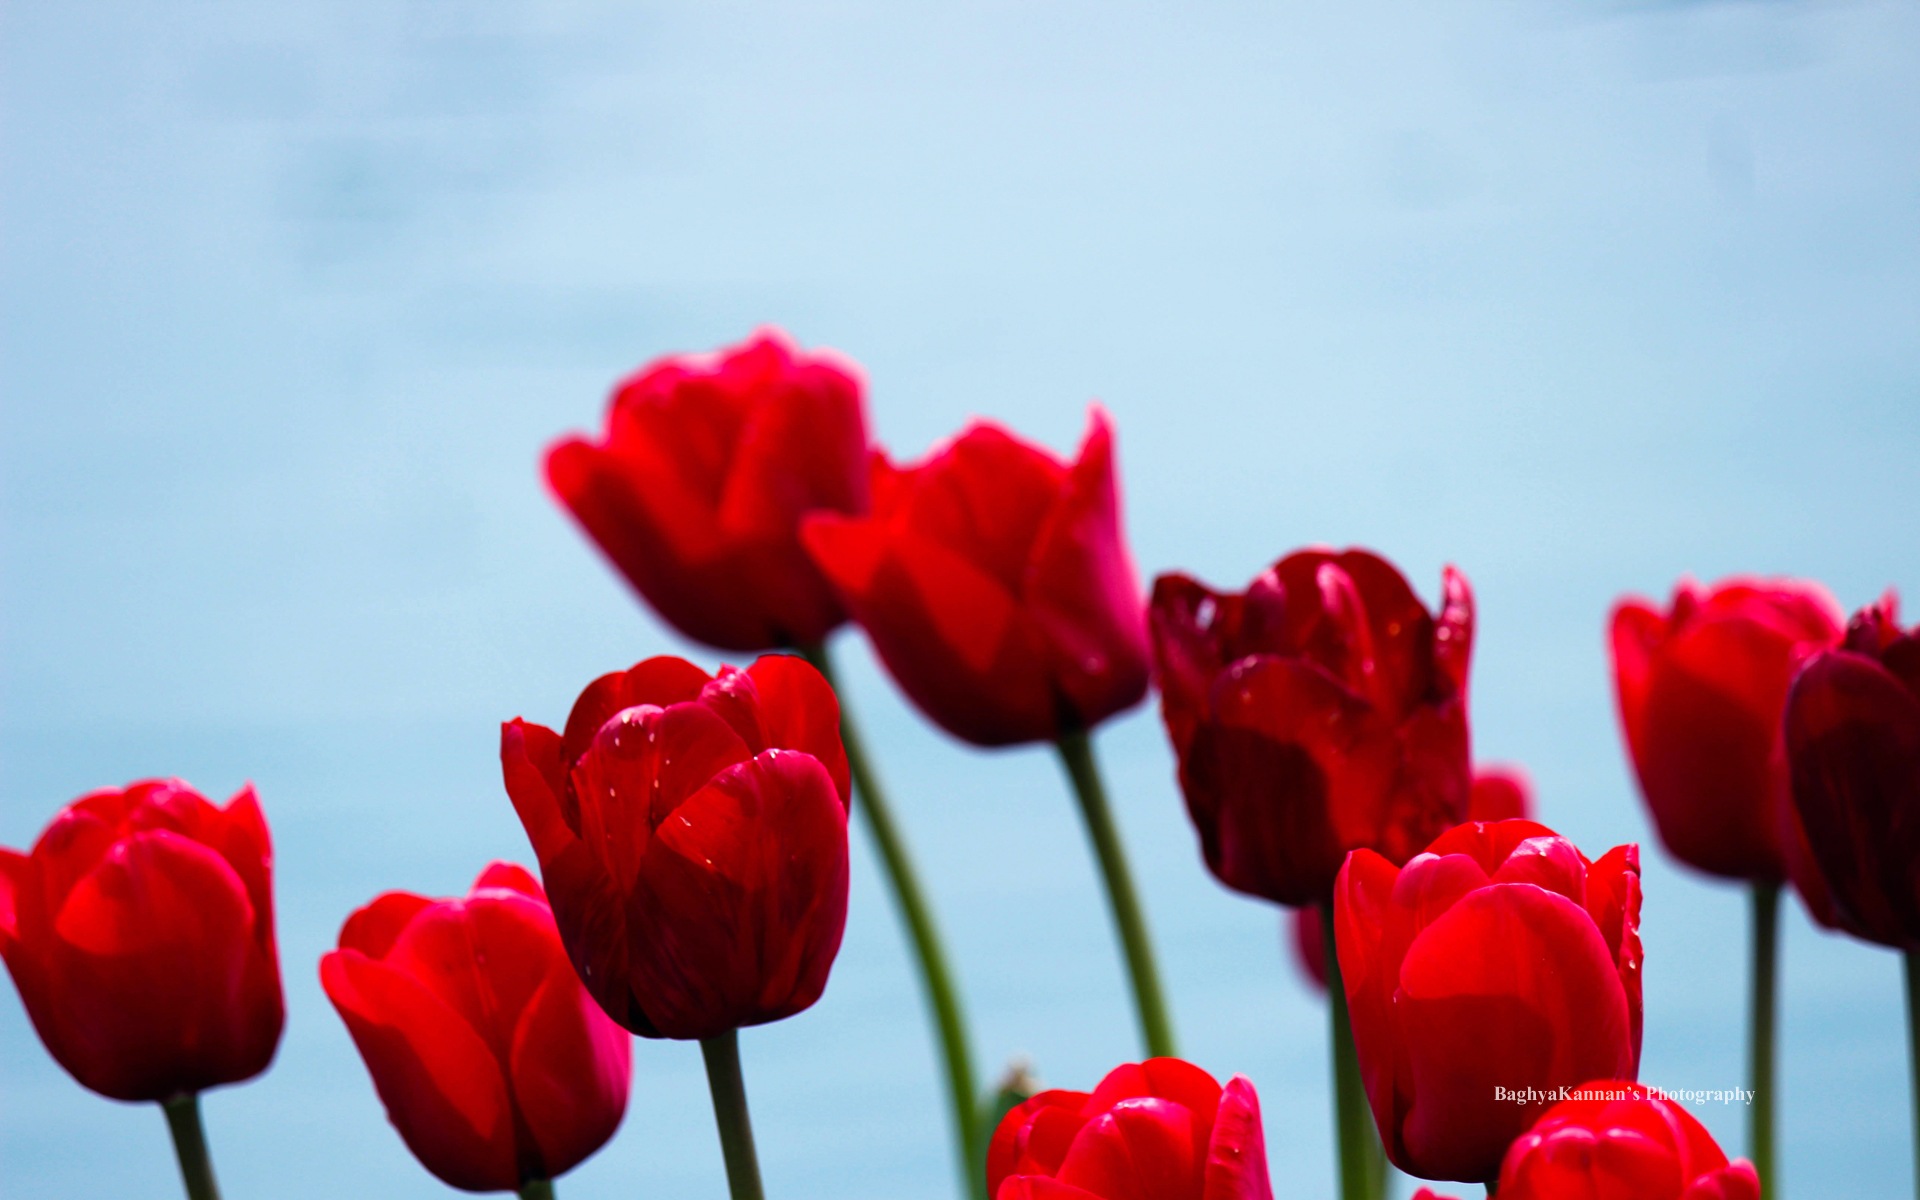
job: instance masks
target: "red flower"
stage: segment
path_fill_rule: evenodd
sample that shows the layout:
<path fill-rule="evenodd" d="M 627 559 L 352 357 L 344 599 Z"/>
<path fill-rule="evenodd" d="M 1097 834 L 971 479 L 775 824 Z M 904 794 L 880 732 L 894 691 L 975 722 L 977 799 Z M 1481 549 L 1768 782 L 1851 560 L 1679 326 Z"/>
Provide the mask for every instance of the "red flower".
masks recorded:
<path fill-rule="evenodd" d="M 768 328 L 744 344 L 710 356 L 675 356 L 654 362 L 615 388 L 601 441 L 567 438 L 548 451 L 545 474 L 553 491 L 604 553 L 664 618 L 692 639 L 729 650 L 761 650 L 815 643 L 844 620 L 844 612 L 797 541 L 801 515 L 819 509 L 858 515 L 868 509 L 867 438 L 860 379 L 854 366 L 828 354 L 799 354 L 779 331 Z"/>
<path fill-rule="evenodd" d="M 465 899 L 435 900 L 405 892 L 388 892 L 354 913 L 340 930 L 340 947 L 321 959 L 321 982 L 360 1050 L 391 1120 L 416 1158 L 445 1183 L 470 1191 L 515 1191 L 531 1180 L 555 1178 L 591 1155 L 611 1137 L 625 1112 L 630 1076 L 630 1039 L 588 997 L 567 958 L 541 887 L 520 867 L 496 862 L 484 870 Z"/>
<path fill-rule="evenodd" d="M 1754 1167 L 1746 1160 L 1730 1162 L 1708 1132 L 1679 1105 L 1632 1082 L 1591 1082 L 1549 1109 L 1506 1153 L 1497 1190 L 1501 1200 L 1758 1200 L 1761 1191 Z"/>
<path fill-rule="evenodd" d="M 1547 1092 L 1598 1078 L 1631 1077 L 1637 1073 L 1641 1024 L 1641 950 L 1637 931 L 1640 901 L 1637 847 L 1621 845 L 1591 864 L 1570 842 L 1530 820 L 1459 825 L 1399 869 L 1374 851 L 1356 850 L 1342 870 L 1335 890 L 1336 942 L 1361 1072 L 1389 1159 L 1418 1177 L 1478 1182 L 1494 1177 L 1506 1149 L 1545 1104 L 1511 1101 L 1498 1090 Z"/>
<path fill-rule="evenodd" d="M 1621 722 L 1639 781 L 1664 845 L 1676 858 L 1710 874 L 1761 882 L 1780 882 L 1789 875 L 1789 858 L 1805 853 L 1790 810 L 1785 759 L 1779 731 L 1788 687 L 1805 657 L 1840 640 L 1842 614 L 1819 586 L 1796 581 L 1735 579 L 1704 589 L 1683 579 L 1665 615 L 1637 599 L 1620 602 L 1611 619 L 1611 647 Z M 1817 914 L 1823 906 L 1817 896 L 1806 897 Z"/>
<path fill-rule="evenodd" d="M 268 830 L 251 786 L 244 787 L 222 810 L 180 781 L 165 779 L 91 793 L 73 802 L 46 828 L 28 855 L 0 848 L 0 948 L 27 1012 L 49 1052 L 84 1086 L 116 1100 L 157 1101 L 251 1078 L 267 1068 L 277 1047 L 284 1017 L 271 898 L 271 849 Z"/>
<path fill-rule="evenodd" d="M 579 696 L 562 734 L 518 719 L 503 725 L 501 753 L 506 786 L 535 850 L 562 938 L 588 990 L 617 1022 L 643 1036 L 695 1039 L 786 1017 L 810 1007 L 824 987 L 844 929 L 849 881 L 846 821 L 849 780 L 833 690 L 812 666 L 793 656 L 766 656 L 744 671 L 723 667 L 714 679 L 681 658 L 657 657 L 596 680 Z"/>
<path fill-rule="evenodd" d="M 1052 1090 L 1040 1093 L 1010 1111 L 994 1133 L 988 1150 L 987 1185 L 994 1200 L 1272 1200 L 1257 1094 L 1245 1076 L 1235 1076 L 1223 1089 L 1204 1070 L 1178 1059 L 1160 1058 L 1118 1067 L 1107 1075 L 1092 1093 Z"/>
<path fill-rule="evenodd" d="M 1347 852 L 1364 846 L 1399 864 L 1466 815 L 1469 795 L 1467 680 L 1473 625 L 1472 596 L 1465 577 L 1448 568 L 1441 611 L 1430 615 L 1395 567 L 1369 552 L 1306 550 L 1283 558 L 1240 594 L 1218 593 L 1183 575 L 1162 575 L 1154 585 L 1150 619 L 1165 722 L 1179 761 L 1180 782 L 1210 870 L 1230 888 L 1293 906 L 1323 902 Z"/>
<path fill-rule="evenodd" d="M 870 637 L 890 673 L 925 714 L 957 737 L 985 746 L 1048 740 L 1091 727 L 1143 698 L 1148 680 L 1141 599 L 1122 537 L 1109 419 L 1096 405 L 1077 461 L 1067 465 L 991 423 L 979 422 L 917 464 L 899 468 L 877 452 L 873 464 L 874 511 L 870 517 L 813 515 L 803 525 L 804 543 Z"/>
<path fill-rule="evenodd" d="M 1533 787 L 1524 769 L 1510 765 L 1487 765 L 1476 769 L 1470 793 L 1469 821 L 1484 822 L 1533 817 Z M 1318 990 L 1325 991 L 1327 984 L 1323 925 L 1320 911 L 1311 907 L 1295 908 L 1289 915 L 1294 955 L 1303 973 Z"/>
<path fill-rule="evenodd" d="M 1920 630 L 1900 631 L 1896 597 L 1890 592 L 1880 603 L 1857 614 L 1847 628 L 1843 648 L 1814 654 L 1794 681 L 1786 704 L 1785 739 L 1791 767 L 1792 795 L 1818 871 L 1795 870 L 1795 881 L 1802 888 L 1830 889 L 1835 924 L 1859 937 L 1907 951 L 1920 951 Z"/>

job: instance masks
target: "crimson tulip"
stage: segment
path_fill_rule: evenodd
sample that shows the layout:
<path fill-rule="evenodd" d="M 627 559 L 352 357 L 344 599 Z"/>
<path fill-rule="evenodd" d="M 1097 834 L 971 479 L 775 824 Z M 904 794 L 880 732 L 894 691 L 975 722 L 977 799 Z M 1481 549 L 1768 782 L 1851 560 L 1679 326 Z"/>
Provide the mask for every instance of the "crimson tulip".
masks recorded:
<path fill-rule="evenodd" d="M 0 949 L 35 1029 L 54 1058 L 88 1089 L 118 1100 L 174 1102 L 211 1087 L 243 1081 L 264 1072 L 274 1055 L 285 1020 L 271 896 L 272 853 L 268 829 L 251 786 L 243 787 L 222 809 L 179 780 L 151 780 L 80 796 L 53 819 L 28 854 L 0 848 Z"/>
<path fill-rule="evenodd" d="M 1476 769 L 1470 792 L 1469 820 L 1480 822 L 1532 817 L 1534 808 L 1531 782 L 1523 768 L 1509 765 L 1486 765 Z M 1304 974 L 1317 990 L 1324 992 L 1328 983 L 1326 970 L 1324 924 L 1318 912 L 1310 908 L 1297 908 L 1291 912 L 1289 922 L 1295 959 Z"/>
<path fill-rule="evenodd" d="M 538 858 L 561 937 L 587 989 L 614 1020 L 641 1036 L 698 1039 L 792 1015 L 812 1005 L 823 990 L 844 929 L 848 890 L 847 808 L 849 781 L 834 692 L 816 670 L 798 657 L 764 656 L 744 671 L 723 666 L 714 678 L 679 657 L 657 657 L 596 680 L 581 693 L 561 733 L 517 718 L 502 727 L 504 781 Z"/>
<path fill-rule="evenodd" d="M 1903 632 L 1898 623 L 1897 597 L 1890 592 L 1881 602 L 1858 613 L 1848 625 L 1841 648 L 1812 655 L 1794 681 L 1787 701 L 1784 727 L 1794 801 L 1808 839 L 1820 886 L 1830 889 L 1836 923 L 1855 936 L 1909 952 L 1920 951 L 1920 628 Z M 1798 872 L 1795 880 L 1805 889 L 1809 874 Z"/>
<path fill-rule="evenodd" d="M 1456 826 L 1401 868 L 1373 850 L 1355 850 L 1340 874 L 1334 893 L 1337 953 L 1367 1097 L 1389 1158 L 1404 1171 L 1427 1178 L 1477 1182 L 1494 1178 L 1506 1148 L 1545 1106 L 1526 1092 L 1547 1093 L 1598 1078 L 1631 1078 L 1637 1073 L 1641 1032 L 1640 890 L 1637 847 L 1620 845 L 1591 863 L 1570 842 L 1538 823 L 1518 819 Z"/>
<path fill-rule="evenodd" d="M 1272 1200 L 1257 1093 L 1249 1080 L 1237 1075 L 1223 1088 L 1204 1070 L 1176 1058 L 1156 1058 L 1115 1068 L 1091 1093 L 1049 1089 L 1011 1109 L 995 1130 L 988 1148 L 987 1183 L 992 1200 Z"/>
<path fill-rule="evenodd" d="M 515 1191 L 530 1182 L 555 1178 L 594 1153 L 611 1137 L 625 1112 L 630 1076 L 630 1038 L 590 999 L 573 970 L 540 886 L 522 867 L 496 862 L 482 872 L 465 898 L 436 900 L 405 892 L 387 892 L 353 914 L 340 930 L 339 948 L 322 957 L 321 984 L 353 1036 L 394 1126 L 423 1166 L 449 1185 L 471 1191 Z"/>
<path fill-rule="evenodd" d="M 1149 678 L 1141 598 L 1123 538 L 1109 418 L 1095 405 L 1076 461 L 1066 463 L 989 422 L 978 422 L 918 463 L 897 467 L 881 452 L 873 458 L 873 510 L 869 516 L 814 513 L 803 524 L 803 542 L 871 640 L 891 675 L 927 716 L 957 737 L 984 746 L 1043 741 L 1086 730 L 1143 699 Z"/>
<path fill-rule="evenodd" d="M 1621 601 L 1611 618 L 1611 647 L 1620 719 L 1638 779 L 1664 845 L 1679 860 L 1711 874 L 1775 885 L 1788 877 L 1791 862 L 1805 851 L 1788 803 L 1788 778 L 1780 730 L 1787 689 L 1808 656 L 1840 641 L 1841 611 L 1822 587 L 1802 581 L 1740 578 L 1703 588 L 1686 579 L 1678 585 L 1667 612 L 1635 598 Z M 1819 916 L 1825 907 L 1819 895 L 1809 895 L 1809 905 Z"/>
<path fill-rule="evenodd" d="M 1502 1200 L 1758 1200 L 1761 1188 L 1753 1165 L 1744 1159 L 1731 1162 L 1706 1129 L 1679 1104 L 1651 1090 L 1625 1081 L 1599 1081 L 1577 1088 L 1570 1097 L 1553 1105 L 1505 1154 L 1497 1191 Z"/>
<path fill-rule="evenodd" d="M 814 644 L 846 618 L 843 609 L 798 542 L 800 517 L 815 510 L 860 515 L 868 509 L 868 440 L 858 368 L 832 354 L 799 352 L 780 331 L 766 328 L 741 345 L 706 356 L 680 355 L 657 360 L 615 387 L 601 438 L 568 437 L 550 448 L 545 472 L 552 491 L 615 566 L 668 622 L 695 640 L 728 650 L 761 650 Z"/>
<path fill-rule="evenodd" d="M 1149 614 L 1165 722 L 1178 758 L 1180 783 L 1210 871 L 1231 889 L 1290 905 L 1323 903 L 1348 851 L 1366 847 L 1399 864 L 1467 815 L 1470 791 L 1467 685 L 1473 626 L 1473 597 L 1464 575 L 1446 569 L 1441 610 L 1430 614 L 1396 568 L 1369 551 L 1311 549 L 1284 557 L 1240 593 L 1219 593 L 1182 574 L 1163 575 L 1154 584 Z"/>

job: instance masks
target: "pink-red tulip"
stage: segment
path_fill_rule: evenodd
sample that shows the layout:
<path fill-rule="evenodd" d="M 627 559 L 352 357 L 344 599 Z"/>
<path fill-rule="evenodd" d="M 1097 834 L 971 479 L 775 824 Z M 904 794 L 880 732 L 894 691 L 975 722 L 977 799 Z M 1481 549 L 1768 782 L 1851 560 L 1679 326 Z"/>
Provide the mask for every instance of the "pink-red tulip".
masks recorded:
<path fill-rule="evenodd" d="M 1814 654 L 1794 681 L 1786 707 L 1785 738 L 1791 767 L 1792 795 L 1807 838 L 1818 879 L 1805 870 L 1795 871 L 1796 884 L 1830 890 L 1835 923 L 1857 936 L 1906 951 L 1920 951 L 1920 630 L 1900 630 L 1896 597 L 1890 592 L 1880 603 L 1857 614 L 1847 628 L 1843 648 Z"/>
<path fill-rule="evenodd" d="M 501 754 L 506 787 L 535 850 L 561 936 L 587 988 L 616 1021 L 643 1036 L 696 1039 L 787 1017 L 812 1005 L 823 990 L 845 926 L 849 874 L 846 825 L 849 778 L 834 692 L 816 670 L 797 657 L 767 655 L 743 671 L 725 667 L 713 678 L 681 658 L 657 657 L 596 680 L 580 695 L 562 733 L 518 719 L 503 725 Z"/>
<path fill-rule="evenodd" d="M 603 552 L 660 614 L 688 637 L 723 649 L 752 651 L 813 644 L 844 620 L 844 611 L 799 544 L 796 530 L 804 513 L 821 510 L 860 515 L 868 509 L 868 443 L 859 373 L 850 363 L 828 354 L 798 352 L 780 331 L 767 329 L 738 346 L 707 356 L 672 356 L 652 363 L 616 387 L 600 439 L 566 438 L 548 451 L 545 470 L 551 489 Z"/>
<path fill-rule="evenodd" d="M 1486 765 L 1476 769 L 1471 789 L 1468 820 L 1482 822 L 1532 817 L 1534 813 L 1532 784 L 1523 768 L 1511 765 Z M 1318 990 L 1325 991 L 1327 983 L 1323 922 L 1319 911 L 1309 907 L 1295 909 L 1290 914 L 1293 953 L 1301 971 Z"/>
<path fill-rule="evenodd" d="M 339 948 L 321 959 L 321 983 L 353 1037 L 394 1126 L 422 1164 L 445 1183 L 470 1191 L 516 1191 L 529 1181 L 555 1178 L 594 1153 L 611 1137 L 625 1112 L 630 1076 L 630 1038 L 597 1007 L 576 977 L 539 884 L 521 867 L 496 862 L 483 871 L 465 898 L 436 900 L 404 892 L 388 892 L 353 914 L 340 931 Z"/>
<path fill-rule="evenodd" d="M 1611 617 L 1611 646 L 1620 720 L 1641 788 L 1665 847 L 1679 860 L 1710 874 L 1764 883 L 1780 883 L 1805 848 L 1788 800 L 1788 778 L 1780 728 L 1789 683 L 1808 656 L 1840 641 L 1841 611 L 1822 587 L 1801 581 L 1733 579 L 1706 589 L 1683 579 L 1665 613 L 1639 599 L 1622 600 Z M 1806 896 L 1817 916 L 1825 909 L 1820 895 Z"/>
<path fill-rule="evenodd" d="M 250 1078 L 267 1069 L 285 1020 L 271 897 L 272 854 L 268 829 L 250 785 L 221 809 L 179 780 L 156 780 L 84 795 L 61 812 L 26 854 L 0 848 L 0 949 L 34 1026 L 53 1057 L 84 1086 L 116 1100 L 157 1102 Z"/>
<path fill-rule="evenodd" d="M 1237 1075 L 1223 1088 L 1204 1070 L 1178 1059 L 1159 1058 L 1115 1068 L 1091 1093 L 1049 1089 L 1009 1111 L 994 1133 L 988 1150 L 987 1179 L 992 1200 L 1272 1200 L 1257 1093 L 1248 1079 Z"/>
<path fill-rule="evenodd" d="M 873 512 L 867 517 L 815 514 L 804 523 L 803 540 L 901 687 L 928 717 L 962 740 L 991 746 L 1053 739 L 1090 728 L 1143 698 L 1149 678 L 1142 601 L 1123 539 L 1109 419 L 1096 405 L 1076 461 L 1067 464 L 991 423 L 979 422 L 917 464 L 896 466 L 880 453 L 873 460 Z"/>
<path fill-rule="evenodd" d="M 1355 851 L 1334 889 L 1337 949 L 1361 1072 L 1387 1155 L 1400 1168 L 1420 1177 L 1477 1182 L 1495 1177 L 1505 1150 L 1546 1105 L 1525 1102 L 1526 1088 L 1545 1094 L 1597 1078 L 1632 1078 L 1638 1071 L 1641 1023 L 1640 895 L 1637 848 L 1621 845 L 1591 864 L 1568 840 L 1529 820 L 1459 825 L 1400 868 L 1370 850 Z"/>
<path fill-rule="evenodd" d="M 1324 903 L 1347 852 L 1367 847 L 1400 864 L 1467 814 L 1470 793 L 1467 684 L 1473 625 L 1472 594 L 1464 577 L 1450 568 L 1444 574 L 1442 609 L 1430 614 L 1395 567 L 1367 550 L 1305 550 L 1285 557 L 1238 594 L 1217 592 L 1183 575 L 1162 575 L 1154 585 L 1150 619 L 1165 722 L 1178 758 L 1180 783 L 1210 871 L 1230 888 L 1293 906 Z"/>

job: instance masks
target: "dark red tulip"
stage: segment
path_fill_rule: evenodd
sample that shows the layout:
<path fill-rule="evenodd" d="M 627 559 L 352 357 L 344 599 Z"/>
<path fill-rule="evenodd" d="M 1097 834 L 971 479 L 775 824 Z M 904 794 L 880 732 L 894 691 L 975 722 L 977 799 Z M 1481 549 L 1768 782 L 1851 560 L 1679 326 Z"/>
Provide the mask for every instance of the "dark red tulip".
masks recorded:
<path fill-rule="evenodd" d="M 1236 1076 L 1223 1088 L 1205 1071 L 1179 1059 L 1159 1058 L 1115 1068 L 1091 1093 L 1049 1089 L 1010 1110 L 994 1132 L 988 1151 L 988 1188 L 993 1200 L 1272 1200 L 1257 1093 L 1245 1076 Z"/>
<path fill-rule="evenodd" d="M 1483 822 L 1532 817 L 1534 808 L 1532 785 L 1524 769 L 1511 765 L 1486 765 L 1476 769 L 1470 792 L 1469 821 Z M 1295 908 L 1289 915 L 1295 959 L 1307 979 L 1319 990 L 1324 992 L 1328 984 L 1326 968 L 1323 924 L 1320 912 L 1314 907 Z"/>
<path fill-rule="evenodd" d="M 816 670 L 795 656 L 766 656 L 744 671 L 723 667 L 714 679 L 681 658 L 657 657 L 596 680 L 579 696 L 562 733 L 517 719 L 502 726 L 502 760 L 506 786 L 535 850 L 562 939 L 588 990 L 617 1022 L 643 1036 L 697 1039 L 794 1015 L 819 998 L 842 938 L 848 894 L 847 803 L 850 785 L 834 692 Z"/>
<path fill-rule="evenodd" d="M 1611 646 L 1620 718 L 1641 788 L 1664 845 L 1678 859 L 1711 874 L 1765 883 L 1781 883 L 1804 848 L 1788 799 L 1787 771 L 1780 733 L 1783 706 L 1793 676 L 1808 656 L 1840 641 L 1841 612 L 1822 587 L 1801 581 L 1733 579 L 1705 589 L 1683 579 L 1666 613 L 1634 598 L 1619 603 L 1611 619 Z M 1819 895 L 1808 895 L 1809 906 L 1818 914 L 1825 908 Z"/>
<path fill-rule="evenodd" d="M 521 867 L 495 863 L 482 872 L 466 898 L 435 900 L 405 892 L 388 892 L 353 914 L 341 929 L 339 947 L 321 959 L 321 983 L 352 1034 L 394 1126 L 422 1164 L 445 1183 L 470 1191 L 516 1191 L 529 1181 L 555 1178 L 594 1153 L 611 1137 L 625 1112 L 630 1076 L 630 1038 L 590 999 L 572 968 L 540 885 Z"/>
<path fill-rule="evenodd" d="M 1505 1149 L 1546 1106 L 1546 1098 L 1527 1101 L 1524 1088 L 1545 1094 L 1598 1078 L 1632 1078 L 1638 1071 L 1641 1023 L 1640 895 L 1637 847 L 1621 845 L 1591 864 L 1568 840 L 1529 820 L 1465 824 L 1449 831 L 1400 869 L 1372 850 L 1355 851 L 1342 870 L 1334 894 L 1337 948 L 1361 1074 L 1388 1157 L 1403 1170 L 1425 1178 L 1481 1182 L 1496 1176 Z"/>
<path fill-rule="evenodd" d="M 1753 1164 L 1743 1159 L 1731 1163 L 1706 1129 L 1677 1103 L 1634 1083 L 1602 1080 L 1585 1085 L 1552 1107 L 1506 1152 L 1497 1191 L 1501 1200 L 1759 1200 L 1759 1182 Z"/>
<path fill-rule="evenodd" d="M 917 464 L 896 467 L 881 453 L 873 459 L 873 513 L 867 517 L 816 514 L 805 521 L 803 539 L 901 687 L 926 715 L 960 739 L 987 746 L 1057 739 L 1061 734 L 1088 729 L 1143 698 L 1149 678 L 1141 597 L 1123 539 L 1110 422 L 1096 405 L 1076 461 L 1067 464 L 991 423 L 979 422 Z"/>
<path fill-rule="evenodd" d="M 1786 707 L 1785 738 L 1791 768 L 1792 796 L 1809 844 L 1817 878 L 1804 869 L 1794 872 L 1797 885 L 1830 888 L 1835 923 L 1858 937 L 1907 951 L 1920 951 L 1920 630 L 1900 630 L 1896 597 L 1890 592 L 1880 603 L 1857 614 L 1848 625 L 1842 649 L 1821 652 L 1810 658 L 1792 685 Z"/>
<path fill-rule="evenodd" d="M 740 346 L 711 355 L 663 357 L 617 385 L 600 440 L 571 437 L 549 449 L 545 468 L 550 488 L 617 568 L 667 621 L 695 640 L 729 650 L 764 650 L 815 643 L 845 619 L 844 611 L 799 544 L 797 530 L 802 515 L 817 509 L 858 515 L 868 510 L 868 441 L 858 369 L 832 354 L 798 352 L 781 332 L 767 328 Z"/>
<path fill-rule="evenodd" d="M 27 854 L 0 848 L 0 948 L 30 1018 L 51 1055 L 83 1085 L 114 1100 L 159 1101 L 254 1077 L 270 1065 L 285 1019 L 271 897 L 272 853 L 268 830 L 251 785 L 243 788 L 221 809 L 179 780 L 154 780 L 87 794 L 64 808 Z"/>
<path fill-rule="evenodd" d="M 1364 846 L 1400 864 L 1468 813 L 1469 789 L 1467 682 L 1473 627 L 1473 599 L 1465 577 L 1447 568 L 1440 612 L 1430 614 L 1394 566 L 1366 550 L 1305 550 L 1282 559 L 1239 594 L 1217 592 L 1183 575 L 1164 575 L 1154 583 L 1150 619 L 1165 722 L 1177 756 L 1181 786 L 1210 871 L 1234 890 L 1295 906 L 1325 902 L 1346 853 Z"/>

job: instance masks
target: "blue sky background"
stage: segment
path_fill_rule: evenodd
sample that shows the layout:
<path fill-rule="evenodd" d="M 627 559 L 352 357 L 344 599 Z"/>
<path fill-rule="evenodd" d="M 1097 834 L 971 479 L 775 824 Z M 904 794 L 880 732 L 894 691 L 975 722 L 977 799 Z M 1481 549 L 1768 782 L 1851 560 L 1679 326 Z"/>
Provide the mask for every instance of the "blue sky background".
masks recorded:
<path fill-rule="evenodd" d="M 1178 567 L 1231 586 L 1302 543 L 1367 544 L 1395 558 L 1431 600 L 1446 561 L 1469 573 L 1482 605 L 1473 684 L 1476 751 L 1532 770 L 1546 817 L 1589 849 L 1648 841 L 1646 1079 L 1670 1087 L 1730 1087 L 1741 1077 L 1745 898 L 1675 869 L 1650 843 L 1613 725 L 1602 625 L 1614 596 L 1743 570 L 1819 577 L 1852 609 L 1890 583 L 1920 590 L 1920 12 L 1905 2 L 984 4 L 40 3 L 0 11 L 0 843 L 22 847 L 75 794 L 153 774 L 180 774 L 220 798 L 253 779 L 274 827 L 289 1026 L 271 1073 L 206 1100 L 217 1163 L 232 1198 L 444 1195 L 393 1135 L 315 973 L 345 914 L 384 888 L 457 893 L 490 857 L 528 857 L 497 777 L 496 722 L 517 714 L 557 722 L 588 678 L 653 653 L 691 651 L 640 608 L 542 493 L 535 463 L 550 438 L 598 422 L 609 383 L 656 353 L 730 343 L 765 321 L 864 363 L 879 437 L 911 455 L 979 413 L 1066 449 L 1096 396 L 1117 416 L 1131 540 L 1144 577 Z M 978 755 L 945 740 L 908 710 L 851 631 L 837 645 L 956 949 L 987 1071 L 1024 1052 L 1050 1083 L 1085 1087 L 1137 1048 L 1089 859 L 1055 764 L 1039 749 Z M 813 1012 L 742 1039 L 771 1196 L 949 1197 L 940 1092 L 900 934 L 857 830 L 853 917 L 831 988 Z M 1192 1059 L 1258 1084 L 1281 1194 L 1331 1194 L 1322 1012 L 1281 953 L 1274 911 L 1221 890 L 1201 869 L 1155 711 L 1143 706 L 1100 736 Z M 1795 909 L 1785 942 L 1784 1191 L 1796 1200 L 1900 1192 L 1911 1168 L 1896 959 L 1814 933 Z M 0 1192 L 13 1197 L 178 1195 L 160 1114 L 87 1094 L 48 1060 L 8 987 L 0 990 Z M 611 1146 L 560 1184 L 565 1197 L 719 1195 L 722 1169 L 694 1047 L 640 1043 L 629 1119 Z M 1742 1112 L 1701 1113 L 1739 1153 Z"/>

